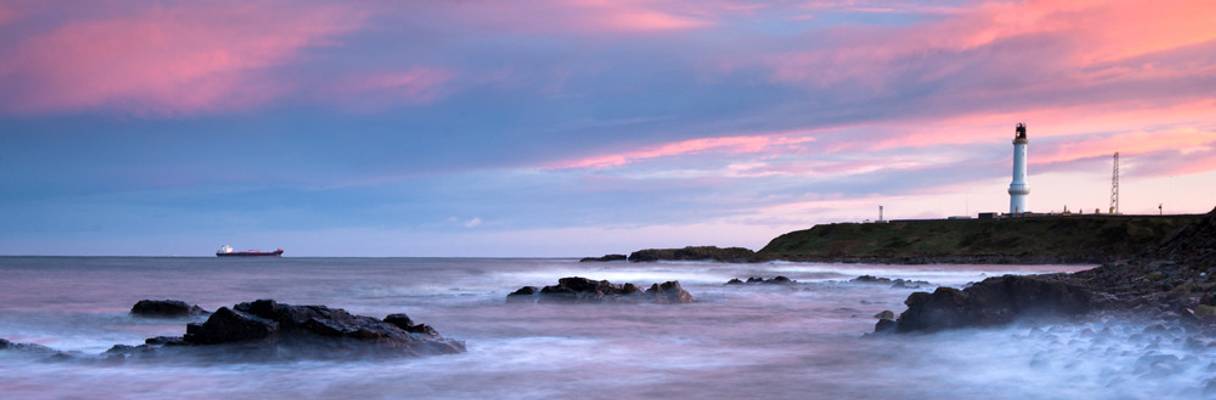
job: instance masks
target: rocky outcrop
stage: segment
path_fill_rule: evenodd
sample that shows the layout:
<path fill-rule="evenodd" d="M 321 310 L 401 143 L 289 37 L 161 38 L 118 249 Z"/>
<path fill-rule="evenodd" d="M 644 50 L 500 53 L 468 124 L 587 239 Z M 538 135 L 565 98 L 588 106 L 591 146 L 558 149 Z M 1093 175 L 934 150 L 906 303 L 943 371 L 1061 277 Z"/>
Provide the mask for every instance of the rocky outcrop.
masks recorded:
<path fill-rule="evenodd" d="M 648 249 L 636 251 L 630 254 L 628 258 L 629 262 L 677 261 L 710 261 L 740 263 L 756 261 L 756 253 L 749 249 L 738 247 L 721 248 L 714 246 L 690 246 L 677 249 Z"/>
<path fill-rule="evenodd" d="M 644 291 L 632 283 L 614 284 L 605 280 L 597 281 L 581 277 L 567 277 L 559 279 L 558 285 L 546 286 L 538 290 L 531 286 L 526 286 L 508 295 L 506 300 L 511 303 L 522 302 L 559 303 L 604 303 L 617 302 L 632 303 L 649 302 L 662 304 L 689 303 L 693 301 L 693 297 L 676 280 L 653 285 Z"/>
<path fill-rule="evenodd" d="M 0 338 L 0 352 L 11 353 L 17 356 L 38 359 L 55 361 L 71 359 L 77 354 L 73 353 L 58 351 L 42 345 L 27 343 L 21 343 L 13 342 Z"/>
<path fill-rule="evenodd" d="M 48 354 L 56 353 L 56 351 L 48 347 L 36 344 L 26 343 L 17 343 L 9 341 L 5 339 L 0 339 L 0 351 L 9 351 L 29 353 Z"/>
<path fill-rule="evenodd" d="M 283 356 L 331 358 L 358 355 L 387 356 L 415 356 L 464 352 L 464 342 L 442 338 L 431 326 L 416 323 L 404 314 L 391 314 L 382 321 L 371 317 L 350 314 L 344 310 L 317 305 L 294 305 L 279 303 L 273 300 L 258 300 L 217 309 L 205 322 L 188 324 L 185 335 L 181 337 L 156 337 L 147 339 L 143 346 L 116 346 L 107 352 L 107 356 L 124 358 L 164 354 L 167 350 L 197 352 L 221 350 L 228 345 L 239 346 L 243 352 L 271 358 Z"/>
<path fill-rule="evenodd" d="M 847 223 L 819 224 L 809 229 L 786 233 L 775 238 L 757 253 L 760 259 L 798 261 L 911 264 L 938 263 L 993 264 L 1100 264 L 1130 258 L 1154 248 L 1181 228 L 1202 218 L 1198 215 L 1136 216 L 1130 215 L 1036 215 L 1016 218 L 905 220 L 876 223 Z"/>
<path fill-rule="evenodd" d="M 849 281 L 850 283 L 867 284 L 887 285 L 893 288 L 910 288 L 914 289 L 923 287 L 932 286 L 932 284 L 926 281 L 920 280 L 907 280 L 899 278 L 893 279 L 882 277 L 878 277 L 870 275 L 863 275 Z"/>
<path fill-rule="evenodd" d="M 429 336 L 439 336 L 438 332 L 428 325 L 413 322 L 409 316 L 403 313 L 399 313 L 386 316 L 383 321 L 391 324 L 407 332 L 421 334 Z"/>
<path fill-rule="evenodd" d="M 770 279 L 766 279 L 762 277 L 750 277 L 745 281 L 735 278 L 732 279 L 725 284 L 727 285 L 753 285 L 757 284 L 774 285 L 787 285 L 796 283 L 796 281 L 784 276 L 779 275 Z"/>
<path fill-rule="evenodd" d="M 139 301 L 131 307 L 130 314 L 145 317 L 183 317 L 205 315 L 209 314 L 209 312 L 196 305 L 192 305 L 180 300 L 152 300 L 147 299 Z"/>
<path fill-rule="evenodd" d="M 609 254 L 599 257 L 586 257 L 579 260 L 579 262 L 606 262 L 621 261 L 625 261 L 629 258 L 625 255 L 621 254 Z"/>
<path fill-rule="evenodd" d="M 646 290 L 645 297 L 652 297 L 654 302 L 660 304 L 674 304 L 689 303 L 693 302 L 693 298 L 691 294 L 682 288 L 678 281 L 668 281 L 660 284 L 656 283 Z"/>
<path fill-rule="evenodd" d="M 875 331 L 918 332 L 929 332 L 957 328 L 994 326 L 1008 323 L 1019 318 L 1042 316 L 1069 316 L 1083 314 L 1097 308 L 1104 299 L 1099 295 L 1084 287 L 1051 277 L 1006 275 L 987 279 L 962 290 L 946 287 L 938 287 L 933 293 L 917 292 L 909 296 L 905 302 L 908 307 L 899 317 L 892 328 L 889 323 L 880 322 Z"/>

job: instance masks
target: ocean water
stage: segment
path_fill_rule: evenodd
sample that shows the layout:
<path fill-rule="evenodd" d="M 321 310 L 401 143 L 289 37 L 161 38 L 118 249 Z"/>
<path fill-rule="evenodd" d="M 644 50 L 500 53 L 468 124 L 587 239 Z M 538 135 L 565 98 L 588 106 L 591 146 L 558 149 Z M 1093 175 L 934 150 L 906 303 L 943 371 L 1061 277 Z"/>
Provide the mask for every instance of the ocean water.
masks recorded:
<path fill-rule="evenodd" d="M 0 351 L 0 398 L 212 399 L 569 398 L 592 399 L 657 398 L 916 399 L 931 398 L 1072 399 L 1203 398 L 1216 391 L 1216 355 L 1211 338 L 1193 336 L 1180 329 L 1144 321 L 1093 318 L 1047 325 L 959 331 L 931 335 L 866 337 L 881 310 L 903 311 L 902 301 L 914 290 L 845 282 L 864 273 L 958 287 L 988 276 L 1080 270 L 1079 266 L 931 265 L 903 266 L 790 263 L 740 264 L 690 263 L 581 263 L 559 259 L 420 259 L 36 258 L 0 257 L 0 338 L 95 354 L 115 344 L 140 344 L 145 337 L 183 334 L 186 320 L 148 320 L 128 316 L 129 306 L 143 298 L 178 298 L 210 309 L 265 297 L 293 304 L 323 304 L 377 317 L 401 311 L 468 345 L 468 353 L 412 359 L 268 362 L 107 363 L 39 360 Z M 524 285 L 550 285 L 566 275 L 640 284 L 678 279 L 698 300 L 687 305 L 565 305 L 505 304 L 506 294 Z M 722 285 L 733 277 L 785 275 L 801 282 L 790 287 Z"/>

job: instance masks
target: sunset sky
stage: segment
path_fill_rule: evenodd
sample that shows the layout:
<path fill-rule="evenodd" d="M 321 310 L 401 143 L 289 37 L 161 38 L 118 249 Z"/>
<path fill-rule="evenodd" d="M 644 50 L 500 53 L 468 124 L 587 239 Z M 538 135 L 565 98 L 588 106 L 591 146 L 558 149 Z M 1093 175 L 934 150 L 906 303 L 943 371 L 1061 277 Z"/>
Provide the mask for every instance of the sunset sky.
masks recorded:
<path fill-rule="evenodd" d="M 873 219 L 884 204 L 888 218 L 926 218 L 1007 210 L 1014 125 L 1024 121 L 1029 127 L 1031 211 L 1108 207 L 1112 152 L 1122 152 L 1122 209 L 1125 213 L 1206 212 L 1216 206 L 1216 1 L 929 2 L 680 0 L 377 1 L 376 2 L 0 1 L 0 254 L 207 255 L 226 242 L 238 248 L 285 248 L 288 256 L 581 256 L 659 247 L 705 244 L 760 247 L 777 234 L 819 223 Z"/>

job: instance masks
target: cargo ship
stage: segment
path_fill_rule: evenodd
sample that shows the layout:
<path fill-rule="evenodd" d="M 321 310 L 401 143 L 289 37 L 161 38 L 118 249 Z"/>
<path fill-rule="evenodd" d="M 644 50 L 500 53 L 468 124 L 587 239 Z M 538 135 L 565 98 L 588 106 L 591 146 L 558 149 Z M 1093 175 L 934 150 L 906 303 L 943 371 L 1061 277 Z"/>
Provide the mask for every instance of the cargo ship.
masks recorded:
<path fill-rule="evenodd" d="M 254 257 L 259 256 L 280 257 L 284 252 L 284 250 L 280 248 L 273 251 L 247 250 L 237 251 L 230 245 L 225 245 L 215 252 L 217 257 Z"/>

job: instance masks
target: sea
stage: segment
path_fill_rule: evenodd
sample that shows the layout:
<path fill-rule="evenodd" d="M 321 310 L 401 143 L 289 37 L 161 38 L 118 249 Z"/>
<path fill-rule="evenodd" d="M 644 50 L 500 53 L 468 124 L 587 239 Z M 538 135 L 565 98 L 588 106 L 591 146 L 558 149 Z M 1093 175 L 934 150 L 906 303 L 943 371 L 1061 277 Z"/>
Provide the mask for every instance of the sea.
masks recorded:
<path fill-rule="evenodd" d="M 138 345 L 147 337 L 183 334 L 188 319 L 148 319 L 129 316 L 129 308 L 140 299 L 179 299 L 211 309 L 266 297 L 290 304 L 321 304 L 375 317 L 401 312 L 467 344 L 467 353 L 426 357 L 255 362 L 214 360 L 173 362 L 50 360 L 0 350 L 0 399 L 535 399 L 544 398 L 608 399 L 663 398 L 714 399 L 762 398 L 783 399 L 1171 399 L 1216 397 L 1216 349 L 1211 338 L 1192 336 L 1176 326 L 1107 316 L 920 335 L 870 335 L 880 311 L 902 312 L 908 294 L 941 286 L 959 287 L 996 275 L 1078 271 L 1090 266 L 1048 265 L 882 265 L 773 262 L 752 264 L 692 262 L 628 263 L 583 263 L 567 259 L 402 258 L 212 258 L 0 257 L 0 338 L 43 345 L 89 357 L 117 344 Z M 504 296 L 519 287 L 551 285 L 569 275 L 644 285 L 677 279 L 696 299 L 693 304 L 507 304 Z M 914 289 L 848 282 L 859 275 L 929 281 L 933 286 Z M 793 285 L 724 285 L 729 279 L 781 275 L 799 281 Z"/>

